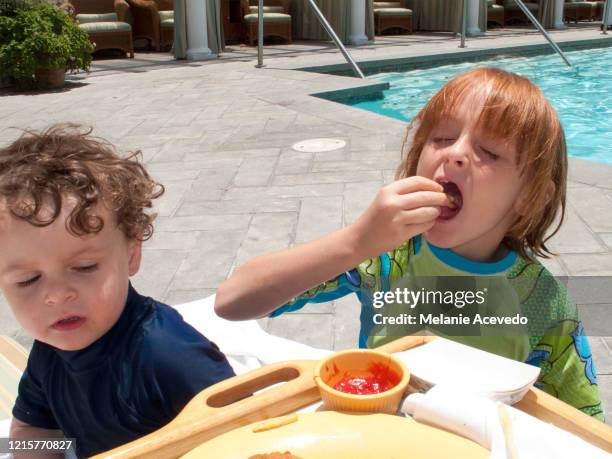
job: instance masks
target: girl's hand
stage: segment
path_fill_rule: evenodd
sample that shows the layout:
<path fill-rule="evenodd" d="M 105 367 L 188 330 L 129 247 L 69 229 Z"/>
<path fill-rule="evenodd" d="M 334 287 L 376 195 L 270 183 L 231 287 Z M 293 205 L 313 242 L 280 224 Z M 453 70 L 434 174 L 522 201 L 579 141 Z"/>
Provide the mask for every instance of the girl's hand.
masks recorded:
<path fill-rule="evenodd" d="M 414 176 L 393 182 L 380 190 L 373 202 L 369 207 L 350 228 L 356 238 L 356 249 L 363 254 L 363 259 L 373 258 L 386 251 L 390 251 L 398 247 L 406 241 L 417 235 L 425 232 L 432 228 L 437 218 L 440 214 L 440 206 L 450 206 L 450 201 L 440 184 L 432 180 L 418 176 Z"/>

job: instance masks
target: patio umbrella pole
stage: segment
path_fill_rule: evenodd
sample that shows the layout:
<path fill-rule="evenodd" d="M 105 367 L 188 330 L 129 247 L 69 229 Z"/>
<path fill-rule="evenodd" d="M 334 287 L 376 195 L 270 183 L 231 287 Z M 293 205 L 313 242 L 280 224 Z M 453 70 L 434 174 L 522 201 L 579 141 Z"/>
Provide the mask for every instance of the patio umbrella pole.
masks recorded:
<path fill-rule="evenodd" d="M 607 36 L 608 21 L 608 17 L 611 5 L 610 4 L 610 0 L 606 0 L 605 5 L 604 3 L 603 19 L 602 24 L 603 34 Z"/>
<path fill-rule="evenodd" d="M 264 0 L 258 0 L 258 62 L 255 68 L 263 68 L 263 52 L 264 30 Z"/>
<path fill-rule="evenodd" d="M 460 48 L 465 48 L 467 23 L 468 5 L 468 0 L 463 0 L 463 13 L 462 20 L 461 39 Z"/>
<path fill-rule="evenodd" d="M 363 79 L 365 79 L 364 75 L 354 60 L 341 41 L 320 10 L 316 4 L 314 0 L 308 0 L 309 3 L 322 26 L 335 43 L 342 53 L 347 61 L 349 63 L 356 75 Z"/>
<path fill-rule="evenodd" d="M 523 12 L 530 20 L 533 24 L 544 36 L 548 41 L 553 48 L 561 57 L 570 68 L 572 65 L 563 52 L 546 31 L 535 17 L 531 12 L 525 5 L 522 0 L 515 0 L 516 3 Z"/>

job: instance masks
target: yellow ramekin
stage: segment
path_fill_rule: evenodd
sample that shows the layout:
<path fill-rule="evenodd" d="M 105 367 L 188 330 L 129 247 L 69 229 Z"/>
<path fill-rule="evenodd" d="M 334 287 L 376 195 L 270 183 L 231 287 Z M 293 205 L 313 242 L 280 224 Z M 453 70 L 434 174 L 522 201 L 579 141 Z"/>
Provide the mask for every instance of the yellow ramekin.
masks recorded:
<path fill-rule="evenodd" d="M 356 349 L 335 353 L 322 360 L 315 369 L 314 378 L 320 392 L 325 408 L 329 410 L 342 411 L 376 412 L 394 414 L 398 411 L 403 396 L 406 391 L 410 376 L 409 372 L 403 363 L 393 355 L 378 351 L 366 349 Z M 400 376 L 400 382 L 389 390 L 378 394 L 362 395 L 349 394 L 333 389 L 334 385 L 347 376 L 354 377 L 371 375 L 368 369 L 373 364 L 380 364 L 387 365 Z"/>

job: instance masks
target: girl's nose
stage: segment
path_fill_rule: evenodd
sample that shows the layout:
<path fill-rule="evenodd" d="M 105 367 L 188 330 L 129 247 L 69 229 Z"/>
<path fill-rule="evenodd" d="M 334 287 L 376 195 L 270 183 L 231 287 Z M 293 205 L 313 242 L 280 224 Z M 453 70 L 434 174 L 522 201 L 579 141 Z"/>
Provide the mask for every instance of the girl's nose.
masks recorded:
<path fill-rule="evenodd" d="M 75 289 L 68 285 L 64 282 L 60 281 L 56 281 L 51 283 L 48 288 L 45 295 L 44 301 L 45 305 L 50 306 L 59 306 L 64 304 L 76 298 L 77 294 Z"/>

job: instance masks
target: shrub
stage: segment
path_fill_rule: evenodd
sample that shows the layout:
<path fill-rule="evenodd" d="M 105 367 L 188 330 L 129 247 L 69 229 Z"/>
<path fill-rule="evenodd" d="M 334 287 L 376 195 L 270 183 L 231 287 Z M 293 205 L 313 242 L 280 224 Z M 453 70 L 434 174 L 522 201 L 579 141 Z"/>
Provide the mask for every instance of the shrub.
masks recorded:
<path fill-rule="evenodd" d="M 79 28 L 77 23 L 63 10 L 47 2 L 39 1 L 9 0 L 0 0 L 0 72 L 18 84 L 28 86 L 34 84 L 34 75 L 37 69 L 64 69 L 71 72 L 80 70 L 89 71 L 93 47 L 86 33 Z"/>

